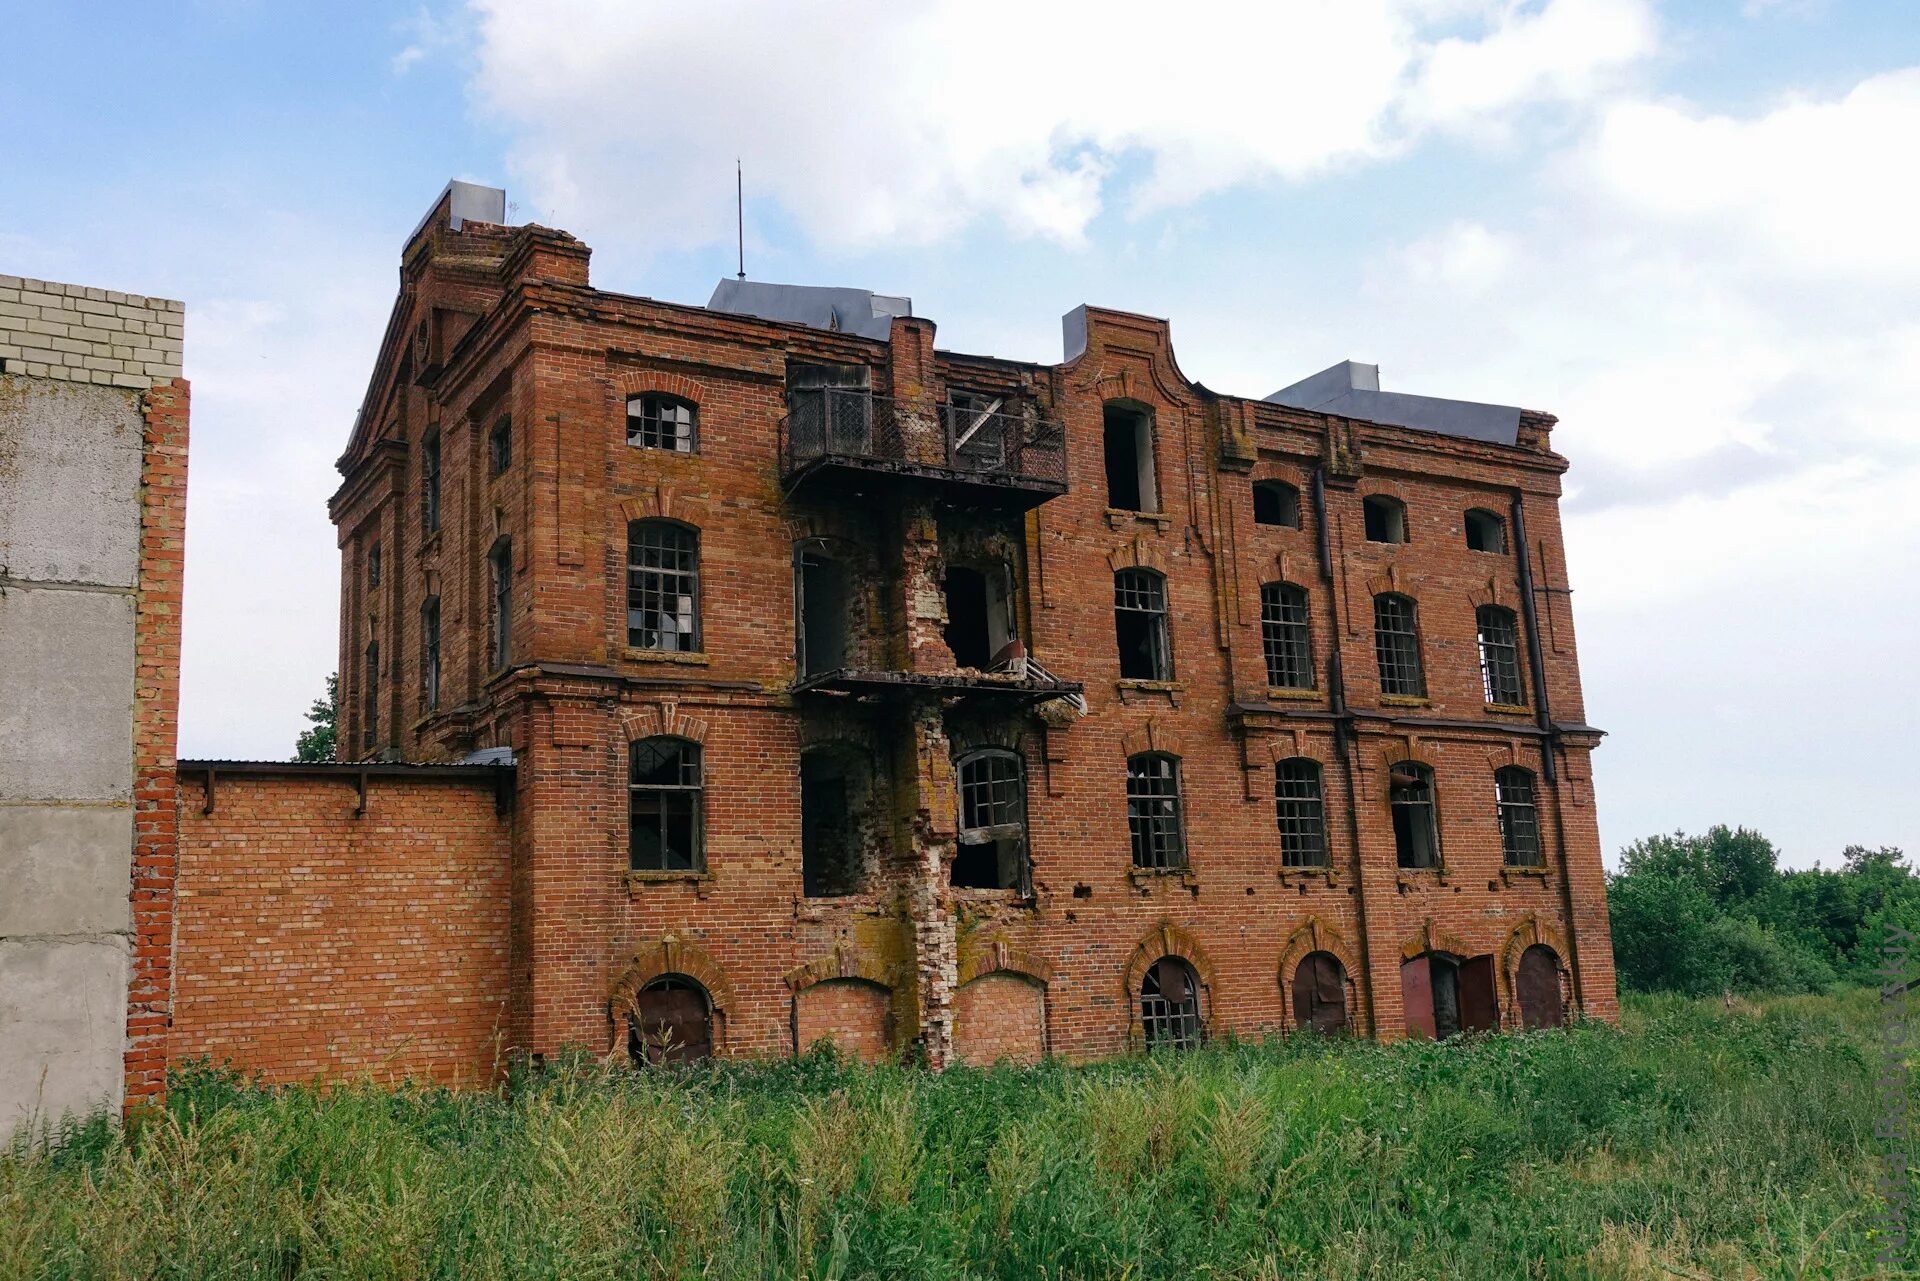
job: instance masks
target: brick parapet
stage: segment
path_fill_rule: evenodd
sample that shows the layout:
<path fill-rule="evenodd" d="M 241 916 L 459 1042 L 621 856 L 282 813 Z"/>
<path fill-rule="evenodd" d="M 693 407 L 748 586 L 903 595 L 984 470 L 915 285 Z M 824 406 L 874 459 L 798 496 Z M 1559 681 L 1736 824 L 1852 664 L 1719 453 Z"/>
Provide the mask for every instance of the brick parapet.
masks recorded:
<path fill-rule="evenodd" d="M 177 380 L 181 373 L 184 332 L 184 306 L 179 301 L 0 274 L 0 370 L 32 376 L 140 390 Z"/>

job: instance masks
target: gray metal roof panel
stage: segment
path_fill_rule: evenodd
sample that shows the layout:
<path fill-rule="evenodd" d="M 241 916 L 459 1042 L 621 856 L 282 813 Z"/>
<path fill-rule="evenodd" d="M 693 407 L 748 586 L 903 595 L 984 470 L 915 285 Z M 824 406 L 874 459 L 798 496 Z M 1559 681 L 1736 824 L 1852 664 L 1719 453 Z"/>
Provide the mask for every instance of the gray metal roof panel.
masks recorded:
<path fill-rule="evenodd" d="M 1344 361 L 1265 397 L 1266 402 L 1373 422 L 1492 443 L 1516 445 L 1521 409 L 1514 407 L 1379 390 L 1378 365 Z"/>
<path fill-rule="evenodd" d="M 754 317 L 775 322 L 799 324 L 822 330 L 848 333 L 864 338 L 885 341 L 890 335 L 893 316 L 912 316 L 911 299 L 852 288 L 789 285 L 722 278 L 706 306 L 709 310 Z"/>

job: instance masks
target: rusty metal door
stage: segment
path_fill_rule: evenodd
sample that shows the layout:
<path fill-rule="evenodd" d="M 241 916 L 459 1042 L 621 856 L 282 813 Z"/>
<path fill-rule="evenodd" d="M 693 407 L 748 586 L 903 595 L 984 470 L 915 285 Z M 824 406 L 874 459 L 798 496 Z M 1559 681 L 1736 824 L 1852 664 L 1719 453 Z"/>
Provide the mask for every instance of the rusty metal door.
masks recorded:
<path fill-rule="evenodd" d="M 1469 1032 L 1496 1030 L 1499 1025 L 1498 1003 L 1494 977 L 1493 958 L 1489 955 L 1481 955 L 1462 962 L 1459 967 L 1458 977 L 1461 1030 Z"/>
<path fill-rule="evenodd" d="M 709 1057 L 711 1053 L 711 1024 L 705 995 L 693 985 L 670 981 L 645 988 L 637 997 L 635 1021 L 630 1036 L 630 1049 L 635 1059 L 655 1064 L 688 1062 Z"/>
<path fill-rule="evenodd" d="M 1516 986 L 1524 1027 L 1531 1028 L 1561 1026 L 1565 1021 L 1557 955 L 1549 948 L 1536 944 L 1527 948 L 1521 958 L 1516 979 Z"/>
<path fill-rule="evenodd" d="M 1429 957 L 1424 954 L 1402 963 L 1401 972 L 1403 1005 L 1408 1036 L 1414 1039 L 1437 1039 L 1432 990 L 1431 966 Z"/>
<path fill-rule="evenodd" d="M 1345 972 L 1339 961 L 1329 953 L 1315 952 L 1304 958 L 1297 969 L 1293 984 L 1293 1006 L 1296 1028 L 1337 1036 L 1347 1029 Z"/>

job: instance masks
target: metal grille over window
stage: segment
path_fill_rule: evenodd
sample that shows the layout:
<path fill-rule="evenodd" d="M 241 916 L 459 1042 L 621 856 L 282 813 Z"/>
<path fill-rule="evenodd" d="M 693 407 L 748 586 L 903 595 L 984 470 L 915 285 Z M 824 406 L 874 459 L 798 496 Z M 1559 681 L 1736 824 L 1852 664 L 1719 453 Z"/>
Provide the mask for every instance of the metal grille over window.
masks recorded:
<path fill-rule="evenodd" d="M 1395 594 L 1383 594 L 1375 597 L 1376 651 L 1382 695 L 1419 697 L 1425 694 L 1418 644 L 1415 604 L 1410 598 Z"/>
<path fill-rule="evenodd" d="M 1515 867 L 1540 867 L 1544 865 L 1541 854 L 1532 773 L 1518 766 L 1507 766 L 1495 772 L 1497 808 L 1505 865 Z"/>
<path fill-rule="evenodd" d="M 1164 581 L 1155 571 L 1128 568 L 1115 575 L 1115 623 L 1122 679 L 1171 680 L 1171 666 L 1167 635 Z"/>
<path fill-rule="evenodd" d="M 1178 762 L 1172 757 L 1158 753 L 1141 753 L 1128 758 L 1128 817 L 1134 866 L 1156 870 L 1183 867 L 1186 863 L 1182 825 Z"/>
<path fill-rule="evenodd" d="M 1269 687 L 1292 689 L 1311 689 L 1314 685 L 1307 592 L 1294 584 L 1270 583 L 1261 587 L 1262 637 Z"/>
<path fill-rule="evenodd" d="M 644 650 L 689 652 L 697 650 L 698 534 L 692 529 L 665 521 L 636 521 L 629 524 L 628 591 L 628 646 Z"/>
<path fill-rule="evenodd" d="M 1437 866 L 1440 860 L 1436 828 L 1432 771 L 1425 764 L 1403 763 L 1393 767 L 1390 776 L 1390 795 L 1398 865 L 1403 868 L 1424 868 Z"/>
<path fill-rule="evenodd" d="M 1197 979 L 1190 967 L 1175 958 L 1163 957 L 1149 969 L 1143 981 L 1140 1000 L 1143 1038 L 1148 1050 L 1168 1049 L 1183 1050 L 1198 1047 L 1203 1036 Z"/>
<path fill-rule="evenodd" d="M 1517 630 L 1513 612 L 1501 606 L 1479 606 L 1477 613 L 1480 659 L 1486 701 L 1490 704 L 1515 706 L 1524 704 L 1525 695 L 1521 679 Z"/>
<path fill-rule="evenodd" d="M 644 394 L 628 399 L 627 443 L 633 447 L 661 449 L 691 454 L 696 448 L 694 407 L 688 402 L 660 394 Z"/>
<path fill-rule="evenodd" d="M 702 866 L 702 764 L 699 744 L 669 736 L 638 740 L 630 746 L 630 866 L 635 870 L 699 870 Z"/>
<path fill-rule="evenodd" d="M 1294 758 L 1276 763 L 1275 793 L 1277 822 L 1280 835 L 1283 868 L 1320 868 L 1328 864 L 1320 767 L 1313 760 Z"/>

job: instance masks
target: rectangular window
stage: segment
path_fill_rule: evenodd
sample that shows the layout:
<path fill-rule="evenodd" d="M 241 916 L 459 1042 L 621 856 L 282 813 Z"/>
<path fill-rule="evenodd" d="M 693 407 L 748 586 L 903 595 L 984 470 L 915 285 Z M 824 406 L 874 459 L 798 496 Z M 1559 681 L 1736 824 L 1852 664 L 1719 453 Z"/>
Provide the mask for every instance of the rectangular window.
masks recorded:
<path fill-rule="evenodd" d="M 1480 657 L 1485 697 L 1489 704 L 1516 706 L 1524 705 L 1525 695 L 1521 680 L 1517 633 L 1514 612 L 1497 606 L 1482 606 L 1477 611 Z"/>
<path fill-rule="evenodd" d="M 698 535 L 694 530 L 665 521 L 643 519 L 629 524 L 628 591 L 628 647 L 645 650 L 691 652 L 698 651 Z"/>
<path fill-rule="evenodd" d="M 698 744 L 668 736 L 638 740 L 630 746 L 630 867 L 637 871 L 693 871 L 704 867 L 701 824 L 702 752 Z"/>
<path fill-rule="evenodd" d="M 1375 598 L 1376 630 L 1376 653 L 1382 694 L 1388 696 L 1422 697 L 1426 693 L 1420 660 L 1414 602 L 1406 596 L 1383 594 Z"/>
<path fill-rule="evenodd" d="M 1173 678 L 1168 641 L 1164 581 L 1159 574 L 1149 570 L 1129 569 L 1115 575 L 1115 623 L 1121 678 L 1128 679 L 1164 681 Z"/>
<path fill-rule="evenodd" d="M 491 428 L 488 439 L 490 475 L 496 478 L 510 468 L 512 460 L 512 442 L 511 419 L 509 415 L 501 415 Z"/>
<path fill-rule="evenodd" d="M 628 444 L 633 447 L 659 449 L 683 453 L 696 452 L 695 409 L 689 402 L 655 392 L 632 397 L 628 402 Z"/>
<path fill-rule="evenodd" d="M 1543 867 L 1540 845 L 1532 775 L 1522 767 L 1510 766 L 1496 771 L 1496 799 L 1505 865 L 1516 867 Z"/>
<path fill-rule="evenodd" d="M 435 597 L 424 604 L 422 610 L 422 699 L 424 710 L 429 711 L 436 709 L 439 703 L 441 667 L 440 606 Z"/>
<path fill-rule="evenodd" d="M 507 668 L 511 655 L 511 593 L 512 573 L 510 540 L 502 539 L 489 556 L 492 582 L 491 635 L 491 665 L 495 671 Z"/>
<path fill-rule="evenodd" d="M 365 685 L 363 715 L 363 749 L 370 755 L 379 741 L 379 701 L 380 655 L 378 640 L 368 642 L 364 656 Z"/>
<path fill-rule="evenodd" d="M 1390 797 L 1398 866 L 1413 869 L 1438 866 L 1440 860 L 1434 809 L 1433 775 L 1425 765 L 1408 763 L 1394 767 L 1390 774 Z"/>
<path fill-rule="evenodd" d="M 422 523 L 424 536 L 432 536 L 440 527 L 441 470 L 440 437 L 437 431 L 427 434 L 422 443 L 421 481 Z"/>
<path fill-rule="evenodd" d="M 1314 685 L 1308 617 L 1308 598 L 1305 589 L 1292 584 L 1275 583 L 1262 586 L 1262 639 L 1269 687 L 1289 689 L 1312 689 Z"/>
<path fill-rule="evenodd" d="M 1134 864 L 1137 868 L 1159 870 L 1186 866 L 1177 761 L 1157 752 L 1129 757 L 1127 793 L 1129 826 Z"/>
<path fill-rule="evenodd" d="M 1277 819 L 1281 842 L 1283 867 L 1300 868 L 1326 867 L 1328 861 L 1324 827 L 1324 813 L 1320 767 L 1311 760 L 1296 758 L 1279 762 L 1276 766 L 1275 798 Z"/>
<path fill-rule="evenodd" d="M 382 559 L 382 545 L 377 539 L 370 546 L 367 561 L 367 575 L 369 587 L 379 587 L 381 583 L 383 570 Z"/>

